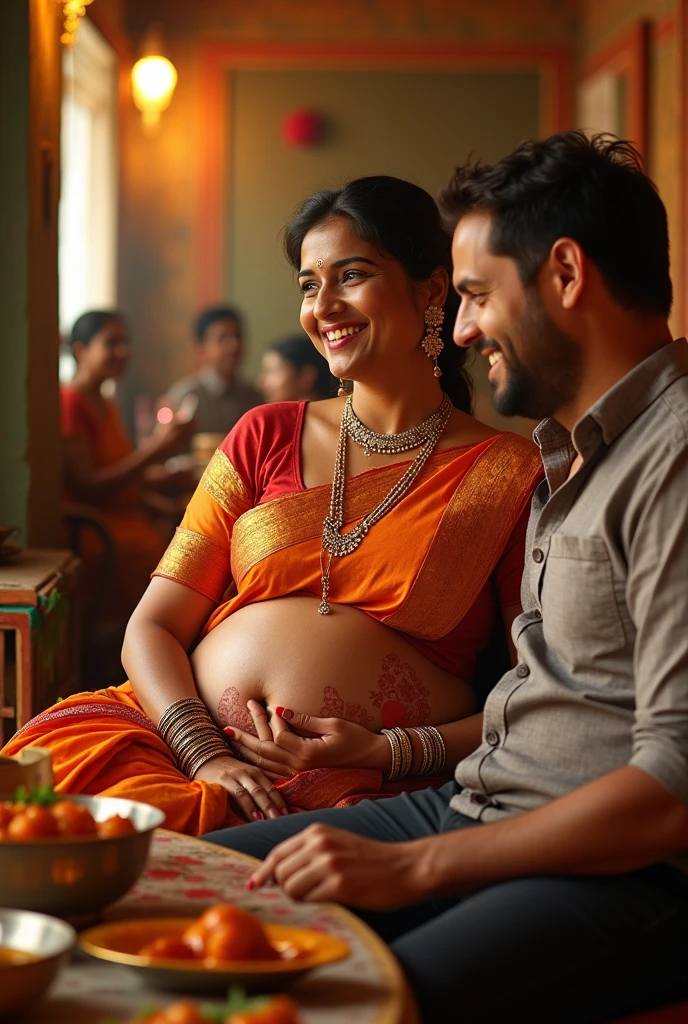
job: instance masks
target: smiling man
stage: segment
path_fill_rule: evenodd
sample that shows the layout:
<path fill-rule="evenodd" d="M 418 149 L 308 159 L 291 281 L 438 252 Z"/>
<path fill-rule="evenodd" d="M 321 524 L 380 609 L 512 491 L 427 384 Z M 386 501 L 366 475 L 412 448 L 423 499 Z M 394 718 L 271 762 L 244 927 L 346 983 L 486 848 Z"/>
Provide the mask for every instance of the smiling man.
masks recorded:
<path fill-rule="evenodd" d="M 265 859 L 249 884 L 253 888 L 275 879 L 297 900 L 335 900 L 353 907 L 389 941 L 411 981 L 425 1020 L 595 1022 L 688 996 L 688 546 L 688 345 L 671 339 L 667 322 L 671 301 L 666 213 L 629 144 L 572 132 L 524 145 L 495 166 L 459 168 L 442 197 L 442 208 L 453 231 L 454 284 L 462 299 L 454 339 L 488 357 L 494 405 L 504 414 L 543 418 L 535 433 L 547 475 L 534 497 L 522 594 L 524 610 L 512 627 L 519 660 L 492 691 L 485 706 L 481 746 L 456 767 L 456 781 L 444 787 L 345 809 L 297 815 L 216 834 L 213 840 Z"/>

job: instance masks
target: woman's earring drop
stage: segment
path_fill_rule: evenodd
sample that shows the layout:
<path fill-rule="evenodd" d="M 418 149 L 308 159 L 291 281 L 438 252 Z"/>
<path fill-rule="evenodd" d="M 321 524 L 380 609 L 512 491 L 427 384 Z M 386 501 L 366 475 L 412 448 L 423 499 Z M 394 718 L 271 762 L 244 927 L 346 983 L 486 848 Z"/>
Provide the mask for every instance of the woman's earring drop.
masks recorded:
<path fill-rule="evenodd" d="M 426 310 L 425 314 L 426 334 L 422 342 L 422 346 L 427 356 L 434 361 L 434 367 L 433 372 L 434 376 L 438 378 L 442 375 L 442 371 L 438 364 L 437 360 L 439 355 L 444 348 L 444 344 L 440 336 L 440 332 L 444 319 L 444 312 L 442 308 L 431 304 Z"/>
<path fill-rule="evenodd" d="M 340 386 L 338 390 L 338 397 L 348 397 L 349 393 L 345 386 L 344 380 L 340 378 Z"/>

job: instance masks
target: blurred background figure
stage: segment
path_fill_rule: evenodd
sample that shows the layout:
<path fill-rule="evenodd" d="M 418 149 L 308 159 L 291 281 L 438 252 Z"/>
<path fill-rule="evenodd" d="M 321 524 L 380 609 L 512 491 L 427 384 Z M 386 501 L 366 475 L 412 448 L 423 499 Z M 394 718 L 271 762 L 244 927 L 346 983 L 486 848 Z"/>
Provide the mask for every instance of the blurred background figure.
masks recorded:
<path fill-rule="evenodd" d="M 69 523 L 76 517 L 93 528 L 81 530 L 79 552 L 85 563 L 85 591 L 88 600 L 97 601 L 111 633 L 119 633 L 148 584 L 149 577 L 163 553 L 181 512 L 180 496 L 194 486 L 191 473 L 165 467 L 165 460 L 187 447 L 195 428 L 188 402 L 166 423 L 157 423 L 151 435 L 134 447 L 126 432 L 117 403 L 103 393 L 105 381 L 118 381 L 126 372 L 131 347 L 126 321 L 117 310 L 89 311 L 78 318 L 71 329 L 70 342 L 77 369 L 71 382 L 60 390 L 64 467 L 64 513 Z M 103 562 L 107 557 L 108 571 L 103 572 Z"/>
<path fill-rule="evenodd" d="M 163 407 L 168 405 L 172 411 L 179 409 L 183 401 L 193 395 L 197 400 L 195 423 L 196 431 L 205 435 L 217 435 L 221 441 L 244 413 L 263 401 L 259 392 L 240 377 L 238 372 L 242 358 L 244 345 L 244 330 L 242 318 L 236 309 L 226 306 L 215 306 L 202 311 L 196 319 L 194 328 L 196 364 L 198 368 L 195 373 L 176 382 L 161 401 Z"/>
<path fill-rule="evenodd" d="M 331 374 L 326 360 L 315 348 L 307 336 L 303 334 L 288 336 L 273 343 L 263 354 L 258 385 L 267 402 L 292 401 L 312 401 L 333 397 L 336 393 L 338 382 Z"/>

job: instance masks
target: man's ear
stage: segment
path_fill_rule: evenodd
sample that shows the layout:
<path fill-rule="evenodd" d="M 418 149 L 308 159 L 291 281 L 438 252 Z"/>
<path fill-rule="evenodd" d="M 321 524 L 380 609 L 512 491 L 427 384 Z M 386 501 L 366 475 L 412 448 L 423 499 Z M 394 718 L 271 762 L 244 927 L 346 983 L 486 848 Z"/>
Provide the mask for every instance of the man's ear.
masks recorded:
<path fill-rule="evenodd" d="M 587 258 L 580 244 L 573 239 L 565 237 L 557 240 L 553 245 L 546 263 L 549 279 L 560 302 L 563 309 L 572 310 L 578 303 L 585 287 L 587 274 Z"/>

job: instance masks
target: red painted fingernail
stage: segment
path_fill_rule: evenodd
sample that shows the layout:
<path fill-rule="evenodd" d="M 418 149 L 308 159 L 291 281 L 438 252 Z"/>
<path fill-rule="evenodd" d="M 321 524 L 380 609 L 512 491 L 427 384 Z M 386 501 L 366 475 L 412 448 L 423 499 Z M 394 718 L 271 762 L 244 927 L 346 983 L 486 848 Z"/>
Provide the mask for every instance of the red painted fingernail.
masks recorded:
<path fill-rule="evenodd" d="M 228 726 L 223 729 L 224 734 L 228 736 L 230 738 L 235 738 L 236 736 L 235 732 L 232 728 Z"/>
<path fill-rule="evenodd" d="M 258 811 L 254 811 L 256 812 L 253 812 L 252 816 L 255 821 L 260 821 L 265 820 L 264 818 L 264 814 Z"/>
<path fill-rule="evenodd" d="M 256 888 L 255 887 L 255 883 L 253 879 L 254 878 L 249 878 L 247 882 L 246 883 L 245 888 L 250 891 L 251 891 Z"/>
<path fill-rule="evenodd" d="M 279 706 L 275 708 L 275 714 L 280 717 L 284 717 L 283 716 L 285 710 L 283 707 Z"/>
<path fill-rule="evenodd" d="M 289 720 L 293 718 L 294 713 L 292 710 L 284 708 L 277 708 L 276 713 L 285 720 Z"/>

